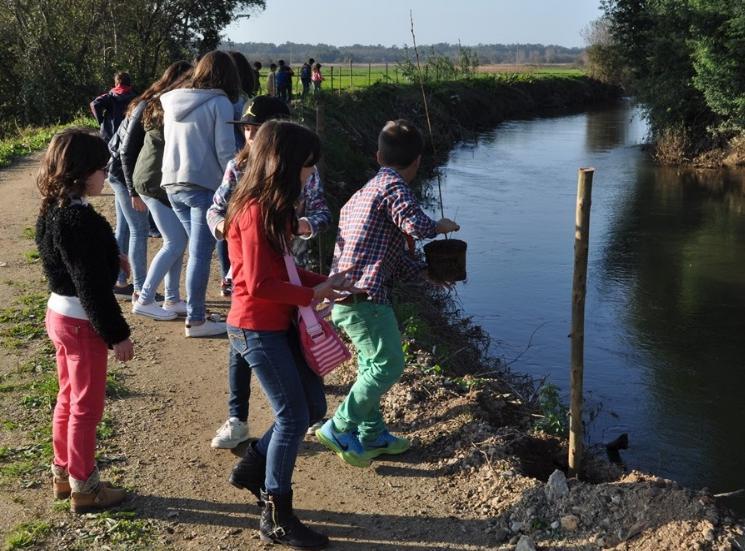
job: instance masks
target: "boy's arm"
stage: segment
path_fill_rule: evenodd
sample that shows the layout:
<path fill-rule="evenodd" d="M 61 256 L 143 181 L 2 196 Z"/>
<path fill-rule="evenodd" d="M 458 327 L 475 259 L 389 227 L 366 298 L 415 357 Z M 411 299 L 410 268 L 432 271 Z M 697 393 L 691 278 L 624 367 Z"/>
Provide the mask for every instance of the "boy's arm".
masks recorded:
<path fill-rule="evenodd" d="M 96 119 L 99 125 L 103 123 L 104 119 L 104 115 L 106 111 L 110 109 L 111 105 L 111 99 L 109 93 L 104 93 L 93 100 L 90 104 L 90 108 L 93 115 Z"/>
<path fill-rule="evenodd" d="M 225 220 L 228 202 L 232 194 L 237 181 L 235 173 L 231 162 L 226 169 L 222 182 L 216 191 L 213 197 L 213 202 L 207 211 L 206 218 L 208 226 L 214 237 L 218 240 L 223 240 L 225 237 L 222 230 L 218 229 L 218 225 Z"/>
<path fill-rule="evenodd" d="M 311 234 L 299 235 L 303 239 L 309 239 L 315 236 L 319 232 L 327 228 L 331 222 L 331 213 L 325 199 L 323 188 L 318 171 L 316 168 L 309 178 L 304 188 L 304 214 L 303 218 L 307 221 L 311 229 Z"/>
<path fill-rule="evenodd" d="M 422 209 L 410 189 L 403 182 L 394 182 L 388 187 L 384 202 L 389 219 L 405 234 L 417 239 L 434 238 L 437 232 L 437 223 L 428 216 Z"/>

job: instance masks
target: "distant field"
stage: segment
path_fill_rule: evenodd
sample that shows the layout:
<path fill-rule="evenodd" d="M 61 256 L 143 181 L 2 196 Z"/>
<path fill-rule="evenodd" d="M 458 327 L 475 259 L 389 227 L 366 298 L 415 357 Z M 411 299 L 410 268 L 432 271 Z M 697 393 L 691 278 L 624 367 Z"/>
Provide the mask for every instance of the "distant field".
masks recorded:
<path fill-rule="evenodd" d="M 351 66 L 347 64 L 334 64 L 322 65 L 322 73 L 324 77 L 323 90 L 343 91 L 364 88 L 377 82 L 404 83 L 410 82 L 401 73 L 397 65 L 392 64 L 356 64 Z M 477 70 L 477 75 L 489 76 L 509 74 L 526 74 L 560 76 L 580 76 L 586 73 L 581 69 L 570 65 L 527 65 L 502 64 L 480 66 Z M 303 89 L 299 77 L 299 67 L 292 67 L 295 71 L 295 78 L 293 82 L 293 93 L 296 94 Z M 268 69 L 264 68 L 261 72 L 261 88 L 265 89 Z"/>

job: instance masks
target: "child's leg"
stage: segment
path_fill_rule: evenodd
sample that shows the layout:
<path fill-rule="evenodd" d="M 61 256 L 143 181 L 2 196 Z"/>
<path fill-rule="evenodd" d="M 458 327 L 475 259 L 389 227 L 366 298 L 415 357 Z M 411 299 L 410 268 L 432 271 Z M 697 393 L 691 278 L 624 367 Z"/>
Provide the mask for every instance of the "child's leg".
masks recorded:
<path fill-rule="evenodd" d="M 374 440 L 385 428 L 379 407 L 382 395 L 394 385 L 402 375 L 404 366 L 404 357 L 398 325 L 392 307 L 364 302 L 355 304 L 335 306 L 332 313 L 334 323 L 345 331 L 356 347 L 358 358 L 358 376 L 347 397 L 337 409 L 333 419 L 334 426 L 341 431 L 359 430 L 360 441 Z"/>
<path fill-rule="evenodd" d="M 66 470 L 68 463 L 68 451 L 67 446 L 70 397 L 70 385 L 65 346 L 63 340 L 65 328 L 60 315 L 47 310 L 46 321 L 46 327 L 49 337 L 56 349 L 56 358 L 59 386 L 59 390 L 53 416 L 52 436 L 54 455 L 53 464 Z"/>
<path fill-rule="evenodd" d="M 73 320 L 66 324 L 71 333 L 76 332 L 77 338 L 66 344 L 70 386 L 70 417 L 68 425 L 68 471 L 72 479 L 86 481 L 95 469 L 96 427 L 102 416 L 104 406 L 108 349 L 106 345 L 87 320 Z"/>
<path fill-rule="evenodd" d="M 251 376 L 251 367 L 242 355 L 234 350 L 232 345 L 229 350 L 229 364 L 228 368 L 229 382 L 229 417 L 234 417 L 243 422 L 247 421 L 249 411 L 249 407 Z"/>

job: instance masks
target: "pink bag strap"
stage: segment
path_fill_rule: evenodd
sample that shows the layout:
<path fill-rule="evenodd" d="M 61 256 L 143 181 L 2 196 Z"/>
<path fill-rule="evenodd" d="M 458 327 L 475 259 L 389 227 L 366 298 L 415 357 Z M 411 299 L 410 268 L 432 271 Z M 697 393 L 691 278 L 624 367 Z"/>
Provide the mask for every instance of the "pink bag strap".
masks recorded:
<path fill-rule="evenodd" d="M 311 306 L 298 306 L 299 313 L 305 324 L 306 330 L 311 337 L 317 336 L 323 334 L 323 327 L 319 321 L 311 302 Z M 298 271 L 293 257 L 285 252 L 284 259 L 290 282 L 294 285 L 302 286 Z"/>

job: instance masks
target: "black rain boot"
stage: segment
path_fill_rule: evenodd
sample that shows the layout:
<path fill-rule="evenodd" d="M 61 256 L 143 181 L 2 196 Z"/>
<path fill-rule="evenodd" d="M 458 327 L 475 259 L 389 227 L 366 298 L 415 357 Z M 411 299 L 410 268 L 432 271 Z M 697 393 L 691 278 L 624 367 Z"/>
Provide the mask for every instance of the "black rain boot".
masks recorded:
<path fill-rule="evenodd" d="M 261 498 L 264 504 L 260 522 L 260 541 L 282 544 L 297 549 L 312 550 L 323 549 L 328 545 L 329 541 L 328 537 L 305 526 L 294 514 L 292 506 L 292 492 L 282 495 L 272 495 L 261 490 Z"/>
<path fill-rule="evenodd" d="M 259 454 L 255 448 L 255 442 L 252 442 L 246 449 L 245 455 L 240 460 L 233 469 L 229 478 L 230 484 L 237 488 L 250 491 L 256 498 L 259 506 L 262 506 L 261 497 L 261 489 L 263 486 L 265 477 L 266 459 Z"/>

